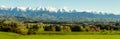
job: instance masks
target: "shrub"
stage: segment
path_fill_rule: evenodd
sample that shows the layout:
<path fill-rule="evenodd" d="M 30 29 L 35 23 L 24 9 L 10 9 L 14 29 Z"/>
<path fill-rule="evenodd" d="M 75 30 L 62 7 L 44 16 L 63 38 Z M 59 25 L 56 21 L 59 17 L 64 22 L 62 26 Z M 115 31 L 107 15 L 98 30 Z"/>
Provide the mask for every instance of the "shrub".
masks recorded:
<path fill-rule="evenodd" d="M 71 32 L 71 30 L 69 26 L 61 26 L 61 32 Z"/>
<path fill-rule="evenodd" d="M 80 26 L 71 26 L 71 30 L 74 32 L 78 32 L 82 30 L 81 29 Z"/>
<path fill-rule="evenodd" d="M 56 26 L 52 26 L 51 29 L 54 33 L 56 31 L 56 27 L 55 29 Z"/>
<path fill-rule="evenodd" d="M 80 30 L 81 32 L 85 31 L 83 27 L 83 26 L 80 25 L 79 28 L 80 26 Z"/>
<path fill-rule="evenodd" d="M 71 32 L 71 30 L 69 26 L 65 26 L 66 28 L 66 32 Z"/>
<path fill-rule="evenodd" d="M 37 32 L 37 30 L 33 29 L 29 29 L 28 32 L 28 34 L 36 34 Z"/>
<path fill-rule="evenodd" d="M 61 31 L 60 26 L 56 26 L 56 31 L 60 31 L 60 29 Z"/>
<path fill-rule="evenodd" d="M 37 31 L 37 33 L 44 32 L 44 28 L 39 28 Z"/>
<path fill-rule="evenodd" d="M 28 34 L 28 29 L 20 29 L 21 34 L 26 35 Z"/>
<path fill-rule="evenodd" d="M 60 32 L 64 32 L 64 31 L 63 27 L 65 26 L 60 26 Z"/>
<path fill-rule="evenodd" d="M 90 31 L 90 27 L 88 26 L 84 27 L 86 28 L 86 32 Z"/>

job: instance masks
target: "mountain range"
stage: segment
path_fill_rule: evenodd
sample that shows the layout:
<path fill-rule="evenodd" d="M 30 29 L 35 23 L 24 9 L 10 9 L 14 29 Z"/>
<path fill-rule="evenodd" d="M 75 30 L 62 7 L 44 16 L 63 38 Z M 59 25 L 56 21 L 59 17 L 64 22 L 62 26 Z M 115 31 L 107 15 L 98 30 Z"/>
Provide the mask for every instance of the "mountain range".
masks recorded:
<path fill-rule="evenodd" d="M 0 20 L 8 19 L 9 18 L 13 18 L 20 21 L 30 21 L 28 20 L 32 21 L 36 21 L 51 22 L 120 22 L 120 15 L 110 14 L 99 12 L 100 13 L 96 12 L 90 12 L 84 11 L 80 12 L 76 10 L 69 10 L 62 8 L 64 9 L 60 9 L 48 8 L 33 8 L 35 9 L 29 8 L 20 8 L 22 7 L 8 8 L 0 7 Z"/>

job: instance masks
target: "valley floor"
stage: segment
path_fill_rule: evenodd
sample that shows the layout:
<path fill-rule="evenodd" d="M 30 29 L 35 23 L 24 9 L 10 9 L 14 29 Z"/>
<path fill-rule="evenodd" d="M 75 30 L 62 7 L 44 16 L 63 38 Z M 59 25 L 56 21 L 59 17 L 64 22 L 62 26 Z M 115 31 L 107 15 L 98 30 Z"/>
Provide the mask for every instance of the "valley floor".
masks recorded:
<path fill-rule="evenodd" d="M 20 35 L 15 33 L 7 32 L 0 32 L 0 39 L 120 39 L 120 35 Z"/>

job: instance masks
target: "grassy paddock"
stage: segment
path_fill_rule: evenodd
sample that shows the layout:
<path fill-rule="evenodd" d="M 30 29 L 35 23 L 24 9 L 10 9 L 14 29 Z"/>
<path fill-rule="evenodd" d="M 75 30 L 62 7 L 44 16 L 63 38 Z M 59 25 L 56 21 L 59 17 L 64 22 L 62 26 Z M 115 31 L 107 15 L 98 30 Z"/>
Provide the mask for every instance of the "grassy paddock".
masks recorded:
<path fill-rule="evenodd" d="M 0 32 L 0 39 L 120 39 L 120 35 L 101 35 L 103 34 L 99 35 L 95 34 L 93 35 L 89 35 L 88 36 L 85 32 L 81 32 L 81 36 L 80 33 L 76 32 L 73 32 L 80 35 L 68 35 L 65 33 L 67 35 L 57 35 L 59 34 L 51 35 L 53 34 L 46 35 L 48 34 L 44 35 L 22 35 L 14 33 L 8 32 Z M 71 34 L 73 33 L 69 33 L 67 34 Z M 84 35 L 82 34 L 86 34 L 86 35 Z M 55 33 L 56 33 L 56 32 L 52 32 Z M 49 33 L 50 33 L 50 32 L 49 31 Z M 59 32 L 57 32 L 57 33 L 58 33 Z"/>
<path fill-rule="evenodd" d="M 38 34 L 42 35 L 120 35 L 120 31 L 115 31 L 111 32 L 110 31 L 106 32 L 42 32 L 37 34 L 40 35 Z"/>
<path fill-rule="evenodd" d="M 23 36 L 18 39 L 120 39 L 120 36 L 119 38 L 120 35 L 30 35 L 28 36 Z"/>

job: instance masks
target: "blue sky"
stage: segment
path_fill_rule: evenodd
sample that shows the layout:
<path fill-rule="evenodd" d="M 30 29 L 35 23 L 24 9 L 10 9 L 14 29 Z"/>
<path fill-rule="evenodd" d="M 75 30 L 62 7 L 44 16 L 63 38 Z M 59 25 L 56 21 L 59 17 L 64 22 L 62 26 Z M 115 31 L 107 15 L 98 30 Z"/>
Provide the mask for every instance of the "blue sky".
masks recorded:
<path fill-rule="evenodd" d="M 120 12 L 120 0 L 0 0 L 0 6 L 4 6 L 2 5 L 9 7 L 19 7 L 20 6 L 31 7 L 35 8 L 40 6 L 45 7 L 52 6 L 53 7 L 60 8 L 67 7 L 69 9 L 77 9 L 81 11 L 96 11 L 109 12 L 116 14 L 119 14 Z"/>

